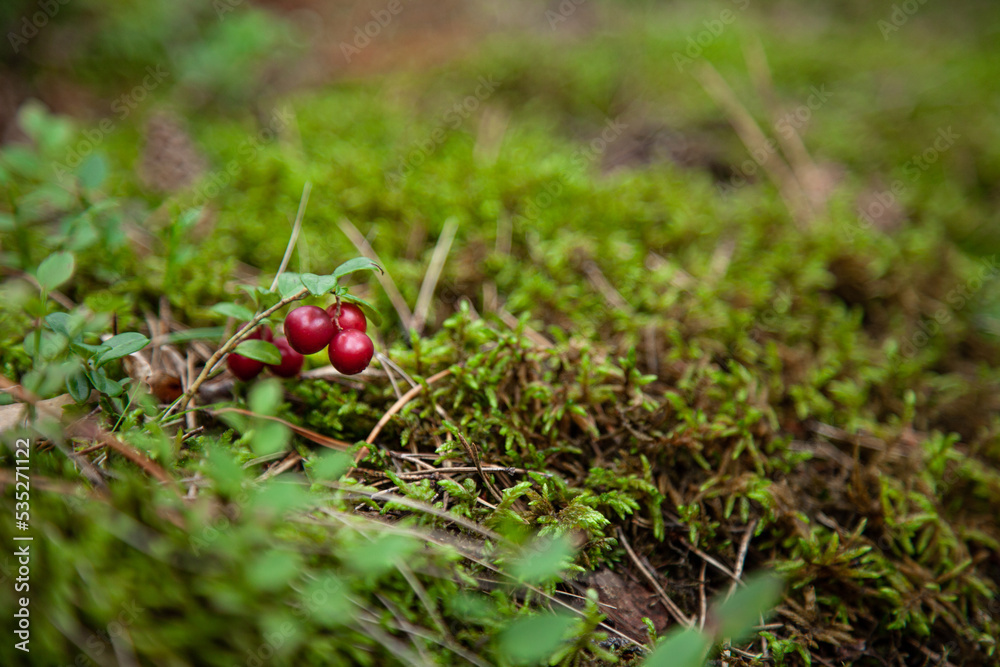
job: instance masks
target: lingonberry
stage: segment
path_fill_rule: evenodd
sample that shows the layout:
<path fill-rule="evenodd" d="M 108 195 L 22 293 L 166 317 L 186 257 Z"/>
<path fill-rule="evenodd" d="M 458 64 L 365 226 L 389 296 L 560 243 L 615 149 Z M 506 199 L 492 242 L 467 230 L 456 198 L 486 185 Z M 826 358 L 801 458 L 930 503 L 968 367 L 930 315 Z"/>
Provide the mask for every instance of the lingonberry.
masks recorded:
<path fill-rule="evenodd" d="M 278 348 L 281 354 L 281 363 L 276 365 L 267 365 L 272 373 L 281 377 L 294 377 L 300 372 L 304 362 L 304 356 L 293 349 L 285 337 L 279 337 L 273 341 L 274 345 Z"/>
<path fill-rule="evenodd" d="M 330 317 L 326 311 L 316 306 L 303 306 L 294 309 L 286 317 L 284 323 L 284 331 L 291 348 L 301 354 L 311 354 L 317 352 L 330 343 L 332 337 L 335 332 L 335 327 Z"/>
<path fill-rule="evenodd" d="M 369 365 L 374 353 L 374 347 L 372 341 L 364 332 L 354 329 L 344 329 L 335 334 L 330 344 L 328 352 L 330 360 L 335 369 L 344 375 L 353 375 L 361 372 Z"/>
<path fill-rule="evenodd" d="M 226 359 L 229 370 L 239 379 L 244 381 L 248 381 L 253 379 L 260 373 L 264 366 L 263 362 L 258 361 L 235 353 L 230 353 Z"/>
<path fill-rule="evenodd" d="M 340 315 L 338 319 L 337 314 L 337 302 L 326 308 L 337 330 L 341 330 L 354 329 L 365 333 L 367 326 L 366 318 L 360 307 L 352 303 L 340 302 Z"/>

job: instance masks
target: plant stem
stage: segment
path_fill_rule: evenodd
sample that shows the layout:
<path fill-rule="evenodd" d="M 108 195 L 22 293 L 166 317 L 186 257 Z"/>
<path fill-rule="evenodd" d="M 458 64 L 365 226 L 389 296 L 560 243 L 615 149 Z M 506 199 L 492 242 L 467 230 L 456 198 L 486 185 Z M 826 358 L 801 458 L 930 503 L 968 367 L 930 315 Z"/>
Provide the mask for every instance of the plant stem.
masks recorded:
<path fill-rule="evenodd" d="M 288 304 L 301 299 L 309 294 L 309 290 L 304 288 L 298 292 L 281 300 L 277 304 L 258 314 L 239 330 L 209 358 L 201 372 L 184 394 L 166 409 L 161 418 L 166 418 L 175 407 L 179 406 L 181 410 L 185 409 L 200 387 L 216 367 L 225 357 L 230 352 L 268 316 Z"/>

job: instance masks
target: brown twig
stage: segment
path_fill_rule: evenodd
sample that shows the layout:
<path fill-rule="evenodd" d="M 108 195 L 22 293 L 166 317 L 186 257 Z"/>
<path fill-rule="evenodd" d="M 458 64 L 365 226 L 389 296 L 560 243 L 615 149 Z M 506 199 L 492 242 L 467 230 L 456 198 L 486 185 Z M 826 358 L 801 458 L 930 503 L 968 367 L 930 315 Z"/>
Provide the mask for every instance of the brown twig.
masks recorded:
<path fill-rule="evenodd" d="M 282 462 L 269 468 L 257 478 L 258 482 L 266 480 L 288 470 L 297 464 L 302 460 L 302 456 L 295 452 L 290 452 Z"/>
<path fill-rule="evenodd" d="M 779 130 L 780 108 L 774 90 L 773 81 L 765 52 L 759 36 L 745 46 L 744 52 L 749 71 L 759 94 L 767 107 L 772 125 L 784 155 L 792 171 L 795 175 L 806 196 L 810 198 L 810 192 L 807 187 L 810 175 L 816 173 L 817 166 L 808 153 L 794 124 L 785 124 Z"/>
<path fill-rule="evenodd" d="M 458 228 L 458 221 L 454 218 L 449 218 L 445 224 L 434 250 L 423 280 L 409 325 L 410 328 L 416 330 L 418 334 L 422 333 L 427 317 L 433 295 Z"/>
<path fill-rule="evenodd" d="M 163 418 L 170 414 L 174 407 L 180 406 L 181 411 L 185 409 L 203 383 L 225 356 L 237 346 L 245 338 L 268 316 L 286 305 L 304 297 L 309 293 L 309 289 L 304 288 L 298 292 L 282 299 L 275 305 L 256 315 L 233 335 L 230 339 L 211 356 L 196 379 L 180 398 L 171 405 L 163 414 Z"/>
<path fill-rule="evenodd" d="M 658 595 L 661 602 L 674 619 L 683 626 L 690 628 L 694 626 L 694 621 L 685 615 L 666 593 L 654 576 L 636 554 L 626 537 L 623 530 L 619 526 L 618 533 L 619 539 L 631 559 L 646 580 L 651 584 Z"/>
<path fill-rule="evenodd" d="M 686 539 L 680 538 L 681 544 L 694 553 L 728 577 L 743 586 L 743 582 L 734 574 L 734 572 L 719 561 L 698 548 L 689 543 Z"/>
<path fill-rule="evenodd" d="M 707 616 L 707 601 L 705 585 L 706 581 L 705 576 L 706 575 L 707 563 L 702 561 L 699 577 L 699 618 L 698 623 L 699 629 L 704 629 L 705 623 Z"/>
<path fill-rule="evenodd" d="M 498 502 L 502 502 L 503 496 L 499 490 L 488 477 L 484 471 L 480 459 L 478 451 L 475 445 L 469 442 L 461 433 L 456 430 L 456 433 L 463 447 L 467 454 L 472 460 L 476 469 L 487 488 Z"/>
<path fill-rule="evenodd" d="M 411 400 L 423 390 L 424 385 L 417 385 L 408 391 L 393 404 L 377 423 L 368 436 L 365 441 L 368 445 L 373 444 L 378 435 L 391 418 L 397 413 Z M 425 382 L 427 386 L 451 374 L 451 369 L 447 369 L 430 376 Z M 369 454 L 369 447 L 362 447 L 355 458 L 355 466 Z"/>
<path fill-rule="evenodd" d="M 804 224 L 812 213 L 809 204 L 795 175 L 779 155 L 771 155 L 768 149 L 769 141 L 748 111 L 744 107 L 728 84 L 713 66 L 703 62 L 694 74 L 706 91 L 725 111 L 733 128 L 751 154 L 762 151 L 768 157 L 762 160 L 760 164 L 777 188 L 797 224 Z"/>
<path fill-rule="evenodd" d="M 87 421 L 80 421 L 67 427 L 67 435 L 100 441 L 106 446 L 112 449 L 140 467 L 156 479 L 168 485 L 172 484 L 173 478 L 161 467 L 143 453 L 118 439 L 95 423 Z M 63 417 L 58 411 L 46 405 L 34 395 L 4 377 L 0 376 L 0 388 L 6 391 L 17 401 L 35 406 L 39 411 L 61 422 Z M 78 464 L 83 460 L 87 466 L 94 467 L 86 459 L 74 452 L 67 450 L 67 454 Z M 94 480 L 93 474 L 89 474 L 90 480 L 103 487 L 103 481 L 98 473 Z"/>
<path fill-rule="evenodd" d="M 727 595 L 727 599 L 732 596 L 740 582 L 750 541 L 758 524 L 758 520 L 754 519 L 746 528 L 745 532 L 741 541 L 737 557 L 737 561 L 735 569 L 733 573 L 735 579 L 731 584 Z"/>

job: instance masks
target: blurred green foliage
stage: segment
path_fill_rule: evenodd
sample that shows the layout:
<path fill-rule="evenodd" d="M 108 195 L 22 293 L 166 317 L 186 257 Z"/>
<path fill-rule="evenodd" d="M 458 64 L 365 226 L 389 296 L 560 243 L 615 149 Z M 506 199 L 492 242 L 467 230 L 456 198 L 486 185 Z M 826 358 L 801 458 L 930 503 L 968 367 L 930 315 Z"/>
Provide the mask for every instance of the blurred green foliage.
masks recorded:
<path fill-rule="evenodd" d="M 108 489 L 93 488 L 66 453 L 91 446 L 45 423 L 32 454 L 32 657 L 40 664 L 111 664 L 130 656 L 149 664 L 626 664 L 646 654 L 615 649 L 593 590 L 567 606 L 558 586 L 593 569 L 633 566 L 619 538 L 626 533 L 684 610 L 698 609 L 698 550 L 732 566 L 750 529 L 747 571 L 770 566 L 788 582 L 773 625 L 759 631 L 778 665 L 894 655 L 903 662 L 929 658 L 919 647 L 970 665 L 996 660 L 999 531 L 993 507 L 1000 499 L 998 272 L 989 262 L 999 245 L 994 185 L 1000 166 L 1000 136 L 986 109 L 995 108 L 997 14 L 979 10 L 974 20 L 931 4 L 886 40 L 876 23 L 892 11 L 851 1 L 801 9 L 785 3 L 755 3 L 706 46 L 686 51 L 719 12 L 744 3 L 585 5 L 607 27 L 578 38 L 551 30 L 539 9 L 538 34 L 501 34 L 448 65 L 299 89 L 275 83 L 308 61 L 299 26 L 249 2 L 221 15 L 206 3 L 123 3 L 77 0 L 26 46 L 25 81 L 73 81 L 115 101 L 160 66 L 169 74 L 123 116 L 99 103 L 89 124 L 50 114 L 38 101 L 22 105 L 16 123 L 23 138 L 0 149 L 0 370 L 48 399 L 73 386 L 74 368 L 45 383 L 38 378 L 43 320 L 56 338 L 96 347 L 101 333 L 139 331 L 164 300 L 190 333 L 171 342 L 220 341 L 222 318 L 260 305 L 284 252 L 304 183 L 314 188 L 289 275 L 325 274 L 358 252 L 340 226 L 346 218 L 369 240 L 407 304 L 413 304 L 447 219 L 459 225 L 421 336 L 407 330 L 385 291 L 364 274 L 344 280 L 383 317 L 372 324 L 386 354 L 423 391 L 386 424 L 358 482 L 342 479 L 358 451 L 327 453 L 265 415 L 353 443 L 363 440 L 398 396 L 388 381 L 341 383 L 315 378 L 238 388 L 227 404 L 258 413 L 199 415 L 206 429 L 183 441 L 139 386 L 69 412 L 77 418 L 96 407 L 99 424 L 167 470 L 174 484 L 161 486 L 115 452 L 88 453 Z M 799 227 L 761 173 L 734 191 L 719 191 L 748 158 L 719 109 L 674 54 L 714 64 L 757 120 L 767 125 L 743 48 L 761 38 L 782 108 L 795 114 L 818 86 L 829 93 L 798 130 L 834 187 L 824 214 Z M 205 163 L 194 184 L 164 194 L 138 175 L 151 117 L 172 111 Z M 650 665 L 690 652 L 696 664 L 716 642 L 741 634 L 774 593 L 764 578 L 744 599 L 738 591 L 707 633 L 649 633 Z M 413 478 L 388 451 L 420 452 L 434 465 L 472 465 L 464 437 L 486 464 L 516 471 L 487 474 L 497 498 L 478 474 Z M 859 204 L 889 191 L 899 220 L 873 226 L 857 215 Z M 958 138 L 924 169 L 912 167 L 946 127 Z M 302 456 L 302 469 L 260 478 L 287 451 Z M 12 614 L 13 560 L 6 556 L 0 614 Z M 7 4 L 0 19 L 16 28 L 33 4 Z M 472 112 L 454 112 L 487 77 L 491 84 Z M 727 591 L 731 579 L 709 567 L 708 590 Z M 119 359 L 109 359 L 105 380 L 125 380 Z M 12 522 L 0 520 L 0 536 L 11 545 Z M 24 658 L 3 644 L 3 664 Z M 505 129 L 491 139 L 490 114 Z M 680 160 L 678 140 L 696 156 Z"/>

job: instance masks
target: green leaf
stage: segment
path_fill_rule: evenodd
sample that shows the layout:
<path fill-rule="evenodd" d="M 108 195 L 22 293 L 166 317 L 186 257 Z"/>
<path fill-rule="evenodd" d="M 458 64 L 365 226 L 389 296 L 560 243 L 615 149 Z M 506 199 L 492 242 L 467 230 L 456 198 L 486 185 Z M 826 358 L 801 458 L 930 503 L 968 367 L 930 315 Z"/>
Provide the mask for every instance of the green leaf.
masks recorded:
<path fill-rule="evenodd" d="M 514 664 L 535 664 L 546 659 L 560 646 L 566 633 L 575 621 L 571 616 L 559 614 L 540 614 L 520 618 L 512 623 L 499 634 L 499 652 Z"/>
<path fill-rule="evenodd" d="M 244 340 L 237 346 L 235 352 L 245 357 L 266 363 L 264 364 L 276 365 L 281 363 L 281 354 L 277 347 L 268 341 L 254 339 Z"/>
<path fill-rule="evenodd" d="M 95 364 L 100 366 L 108 362 L 131 354 L 140 350 L 150 343 L 149 339 L 144 335 L 137 332 L 124 332 L 109 339 L 103 344 L 110 349 L 99 354 L 95 359 Z"/>
<path fill-rule="evenodd" d="M 759 621 L 761 615 L 767 612 L 780 600 L 783 588 L 783 579 L 772 574 L 764 574 L 753 577 L 746 586 L 738 590 L 727 600 L 718 604 L 713 613 L 719 625 L 718 635 L 722 637 L 730 637 L 735 641 L 748 634 Z"/>
<path fill-rule="evenodd" d="M 210 444 L 206 449 L 206 456 L 204 466 L 209 478 L 213 480 L 221 491 L 228 494 L 233 494 L 238 491 L 245 476 L 244 471 L 231 453 L 221 446 Z"/>
<path fill-rule="evenodd" d="M 99 345 L 95 345 L 77 342 L 72 342 L 70 345 L 71 350 L 86 356 L 91 356 L 102 353 L 110 349 L 108 346 L 103 344 Z"/>
<path fill-rule="evenodd" d="M 700 631 L 692 629 L 681 629 L 672 631 L 643 664 L 643 667 L 703 667 L 707 653 L 712 643 L 710 637 Z"/>
<path fill-rule="evenodd" d="M 248 399 L 250 410 L 257 414 L 261 415 L 270 416 L 276 414 L 282 402 L 283 398 L 284 388 L 279 380 L 273 378 L 256 383 L 250 392 Z"/>
<path fill-rule="evenodd" d="M 325 627 L 332 627 L 350 622 L 355 617 L 357 608 L 353 605 L 345 592 L 348 588 L 338 576 L 328 573 L 324 573 L 314 577 L 309 587 L 302 589 L 302 608 L 307 609 L 317 623 Z"/>
<path fill-rule="evenodd" d="M 353 272 L 365 270 L 370 270 L 383 272 L 383 268 L 370 259 L 362 257 L 358 257 L 345 262 L 337 267 L 331 275 L 336 279 Z"/>
<path fill-rule="evenodd" d="M 36 278 L 44 291 L 51 291 L 68 280 L 72 276 L 75 266 L 75 260 L 73 254 L 69 252 L 57 252 L 50 255 L 42 262 L 37 271 Z"/>
<path fill-rule="evenodd" d="M 310 273 L 300 274 L 301 283 L 313 294 L 318 295 L 325 294 L 337 286 L 337 278 L 333 276 L 322 276 Z"/>
<path fill-rule="evenodd" d="M 418 551 L 421 547 L 416 540 L 397 534 L 383 534 L 366 543 L 360 544 L 344 555 L 344 565 L 360 574 L 377 577 L 394 568 L 397 562 L 407 562 L 408 558 L 414 551 Z"/>
<path fill-rule="evenodd" d="M 71 336 L 69 328 L 70 324 L 70 318 L 69 314 L 62 312 L 55 312 L 46 316 L 44 321 L 47 327 L 51 330 L 70 338 Z"/>
<path fill-rule="evenodd" d="M 282 298 L 286 298 L 294 295 L 301 291 L 304 286 L 298 273 L 284 273 L 278 278 L 277 289 Z"/>
<path fill-rule="evenodd" d="M 224 302 L 216 304 L 210 308 L 211 311 L 227 317 L 231 317 L 244 322 L 250 320 L 254 317 L 254 313 L 249 309 L 244 306 L 229 302 Z"/>
<path fill-rule="evenodd" d="M 251 446 L 254 453 L 260 456 L 267 456 L 285 450 L 291 439 L 291 431 L 283 424 L 267 420 L 253 420 Z"/>
<path fill-rule="evenodd" d="M 261 488 L 248 504 L 248 509 L 254 513 L 258 513 L 266 517 L 275 517 L 307 506 L 314 500 L 307 490 L 298 485 L 277 482 L 272 481 Z"/>
<path fill-rule="evenodd" d="M 553 539 L 541 538 L 528 545 L 519 560 L 512 564 L 511 570 L 512 574 L 522 580 L 531 583 L 539 583 L 558 575 L 565 569 L 571 566 L 575 550 L 567 537 L 560 536 Z"/>
<path fill-rule="evenodd" d="M 202 207 L 198 207 L 196 208 L 188 209 L 181 213 L 175 224 L 177 224 L 181 229 L 185 229 L 193 227 L 201 217 Z"/>
<path fill-rule="evenodd" d="M 309 468 L 312 477 L 318 480 L 337 480 L 353 466 L 353 458 L 344 452 L 333 451 L 319 455 Z"/>
<path fill-rule="evenodd" d="M 106 178 L 108 173 L 108 169 L 106 161 L 100 153 L 95 153 L 86 158 L 77 171 L 78 178 L 83 186 L 88 189 L 96 189 L 103 183 Z"/>
<path fill-rule="evenodd" d="M 38 336 L 38 331 L 32 331 L 26 337 L 23 343 L 23 348 L 27 355 L 34 357 L 37 353 L 42 360 L 50 360 L 55 358 L 61 354 L 66 348 L 66 339 L 60 335 L 50 331 L 41 331 L 41 337 Z M 35 343 L 39 344 L 37 350 Z"/>
<path fill-rule="evenodd" d="M 87 376 L 95 388 L 100 392 L 109 396 L 117 396 L 121 394 L 123 390 L 122 386 L 117 382 L 107 377 L 103 369 L 91 370 L 86 371 Z"/>
<path fill-rule="evenodd" d="M 82 369 L 81 369 L 66 376 L 66 388 L 71 397 L 78 403 L 82 403 L 89 397 L 90 393 L 91 385 Z"/>
<path fill-rule="evenodd" d="M 265 591 L 275 591 L 281 588 L 300 573 L 302 567 L 301 558 L 294 552 L 271 549 L 259 554 L 251 560 L 247 568 L 247 581 L 255 589 Z"/>

